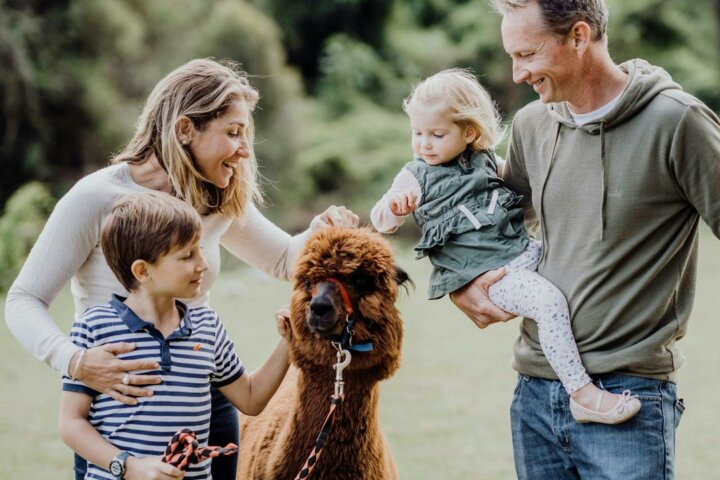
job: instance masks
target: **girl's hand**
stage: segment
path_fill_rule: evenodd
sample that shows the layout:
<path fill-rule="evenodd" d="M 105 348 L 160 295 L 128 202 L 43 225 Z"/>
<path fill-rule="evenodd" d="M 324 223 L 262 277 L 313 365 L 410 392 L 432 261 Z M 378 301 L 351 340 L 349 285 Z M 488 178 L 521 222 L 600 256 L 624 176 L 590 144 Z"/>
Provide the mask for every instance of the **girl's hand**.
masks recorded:
<path fill-rule="evenodd" d="M 167 463 L 162 462 L 158 457 L 136 457 L 132 456 L 127 458 L 126 463 L 126 472 L 124 476 L 124 480 L 167 480 L 184 478 L 185 472 Z"/>
<path fill-rule="evenodd" d="M 292 335 L 290 323 L 290 313 L 289 306 L 282 306 L 276 313 L 276 321 L 278 333 L 286 340 L 289 341 Z"/>
<path fill-rule="evenodd" d="M 417 196 L 411 192 L 400 192 L 393 196 L 388 203 L 390 211 L 396 216 L 406 216 L 413 212 L 416 208 Z"/>
<path fill-rule="evenodd" d="M 91 348 L 86 351 L 82 359 L 75 378 L 94 390 L 105 393 L 114 399 L 124 404 L 133 405 L 137 404 L 137 397 L 145 397 L 154 395 L 151 390 L 139 387 L 136 385 L 149 385 L 161 383 L 161 377 L 157 375 L 151 375 L 129 374 L 127 385 L 123 383 L 124 376 L 134 371 L 158 370 L 159 366 L 156 361 L 144 360 L 119 360 L 116 355 L 131 352 L 136 348 L 134 343 L 114 343 Z M 71 376 L 76 366 L 80 354 L 78 351 L 71 361 L 68 375 Z"/>
<path fill-rule="evenodd" d="M 319 229 L 333 226 L 357 228 L 359 224 L 359 217 L 350 210 L 342 206 L 336 206 L 332 205 L 326 209 L 323 213 L 315 217 L 311 223 L 310 228 L 313 232 Z"/>

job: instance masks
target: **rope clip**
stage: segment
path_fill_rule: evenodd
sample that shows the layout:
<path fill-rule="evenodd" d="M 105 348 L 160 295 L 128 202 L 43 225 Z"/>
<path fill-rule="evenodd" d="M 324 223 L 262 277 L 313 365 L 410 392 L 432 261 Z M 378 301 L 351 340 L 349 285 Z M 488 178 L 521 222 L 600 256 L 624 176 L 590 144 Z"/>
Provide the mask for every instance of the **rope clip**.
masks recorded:
<path fill-rule="evenodd" d="M 341 397 L 344 395 L 344 391 L 343 370 L 351 363 L 352 356 L 349 350 L 336 347 L 337 353 L 336 352 L 337 362 L 334 366 L 336 372 L 334 388 L 334 393 L 335 397 Z"/>

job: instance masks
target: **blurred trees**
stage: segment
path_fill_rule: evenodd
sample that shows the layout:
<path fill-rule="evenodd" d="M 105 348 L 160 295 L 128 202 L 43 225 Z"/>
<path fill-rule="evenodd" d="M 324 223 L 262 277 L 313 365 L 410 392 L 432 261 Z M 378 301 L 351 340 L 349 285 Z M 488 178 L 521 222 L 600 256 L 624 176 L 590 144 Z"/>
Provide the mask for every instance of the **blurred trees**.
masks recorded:
<path fill-rule="evenodd" d="M 218 0 L 210 3 L 187 0 L 58 0 L 54 2 L 0 0 L 0 97 L 4 114 L 0 120 L 0 207 L 17 187 L 35 178 L 50 182 L 57 196 L 81 175 L 102 165 L 128 139 L 143 102 L 153 85 L 166 73 L 191 58 L 203 56 L 226 57 L 242 62 L 262 96 L 257 113 L 257 149 L 272 205 L 267 214 L 288 228 L 299 228 L 330 202 L 348 204 L 366 220 L 371 203 L 386 189 L 397 170 L 410 158 L 407 123 L 400 104 L 416 81 L 445 67 L 470 67 L 491 92 L 508 122 L 517 108 L 536 97 L 530 88 L 512 84 L 509 60 L 500 42 L 500 18 L 490 9 L 488 0 L 316 0 L 310 3 L 285 0 Z M 616 62 L 640 56 L 666 68 L 680 84 L 717 110 L 720 106 L 720 37 L 720 0 L 610 0 L 610 48 Z"/>
<path fill-rule="evenodd" d="M 256 117 L 259 133 L 257 152 L 264 165 L 280 178 L 297 150 L 294 124 L 298 121 L 295 106 L 301 91 L 300 78 L 287 66 L 278 28 L 272 20 L 251 4 L 241 1 L 221 0 L 208 4 L 191 0 L 125 1 L 84 0 L 47 2 L 0 0 L 0 95 L 3 111 L 0 129 L 2 144 L 0 151 L 0 207 L 17 187 L 33 178 L 51 182 L 55 194 L 61 194 L 81 175 L 106 164 L 113 151 L 119 150 L 131 135 L 145 99 L 156 82 L 171 70 L 192 58 L 207 56 L 233 59 L 242 63 L 246 70 L 256 76 L 253 81 L 263 95 Z M 271 141 L 262 141 L 264 133 L 284 130 Z"/>
<path fill-rule="evenodd" d="M 352 31 L 328 36 L 320 53 L 317 76 L 308 80 L 317 108 L 308 111 L 307 133 L 298 160 L 296 181 L 305 181 L 298 193 L 305 206 L 341 202 L 351 206 L 366 220 L 372 204 L 390 184 L 392 177 L 410 157 L 408 126 L 400 104 L 415 82 L 441 69 L 458 66 L 472 69 L 495 98 L 508 124 L 517 108 L 537 97 L 529 87 L 512 84 L 511 63 L 501 44 L 499 16 L 490 9 L 488 0 L 408 0 L 391 2 L 393 6 L 384 21 L 384 30 L 370 43 Z M 617 62 L 639 57 L 666 68 L 680 84 L 717 110 L 720 106 L 720 49 L 707 47 L 719 45 L 720 2 L 708 0 L 638 0 L 631 2 L 608 0 L 610 15 L 609 37 L 611 53 Z M 378 37 L 383 41 L 379 46 L 374 43 Z M 319 1 L 312 4 L 340 3 Z"/>
<path fill-rule="evenodd" d="M 388 15 L 394 2 L 387 0 L 323 0 L 308 2 L 293 0 L 258 0 L 257 3 L 277 22 L 283 32 L 284 42 L 290 61 L 299 67 L 308 87 L 314 86 L 319 74 L 319 54 L 324 50 L 327 39 L 335 34 L 342 33 L 363 42 L 373 49 L 382 48 L 383 36 Z"/>
<path fill-rule="evenodd" d="M 19 272 L 29 252 L 40 233 L 55 203 L 46 186 L 36 181 L 32 181 L 19 188 L 6 203 L 4 215 L 0 219 L 0 292 L 5 291 L 12 283 Z"/>

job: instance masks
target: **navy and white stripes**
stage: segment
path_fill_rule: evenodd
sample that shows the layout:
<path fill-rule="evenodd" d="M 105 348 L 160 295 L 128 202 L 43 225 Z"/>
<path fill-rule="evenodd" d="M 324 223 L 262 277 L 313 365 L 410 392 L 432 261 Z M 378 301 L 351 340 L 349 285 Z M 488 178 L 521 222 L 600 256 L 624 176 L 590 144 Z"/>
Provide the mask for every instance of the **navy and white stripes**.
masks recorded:
<path fill-rule="evenodd" d="M 183 428 L 189 428 L 196 432 L 200 446 L 206 446 L 209 433 L 211 406 L 210 383 L 221 386 L 231 383 L 244 374 L 244 367 L 234 352 L 233 345 L 217 315 L 210 309 L 203 307 L 188 310 L 183 303 L 177 302 L 182 318 L 179 328 L 166 338 L 151 324 L 140 319 L 123 302 L 122 298 L 114 296 L 109 304 L 89 308 L 72 327 L 71 338 L 78 345 L 86 348 L 113 343 L 130 342 L 137 344 L 134 351 L 117 356 L 122 359 L 145 359 L 157 361 L 162 367 L 157 371 L 136 371 L 130 373 L 161 375 L 162 384 L 148 386 L 155 394 L 151 397 L 139 397 L 137 405 L 126 405 L 89 388 L 81 382 L 63 378 L 63 390 L 83 393 L 92 396 L 93 400 L 89 414 L 89 422 L 112 444 L 137 456 L 161 456 L 168 442 L 177 431 Z M 189 468 L 185 478 L 210 478 L 210 459 Z M 108 471 L 89 463 L 86 479 L 115 479 Z"/>

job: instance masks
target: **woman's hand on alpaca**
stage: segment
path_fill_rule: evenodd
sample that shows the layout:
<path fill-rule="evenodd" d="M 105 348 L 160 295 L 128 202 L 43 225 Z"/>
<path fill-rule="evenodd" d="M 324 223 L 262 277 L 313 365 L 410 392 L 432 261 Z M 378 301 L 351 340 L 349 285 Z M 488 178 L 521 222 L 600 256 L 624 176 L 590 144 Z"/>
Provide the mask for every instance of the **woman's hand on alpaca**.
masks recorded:
<path fill-rule="evenodd" d="M 137 385 L 151 385 L 161 383 L 161 377 L 157 375 L 143 375 L 133 374 L 128 377 L 129 384 L 122 383 L 125 375 L 135 371 L 157 370 L 159 366 L 156 361 L 142 360 L 118 360 L 117 355 L 130 352 L 136 348 L 134 343 L 114 343 L 88 349 L 81 359 L 79 367 L 75 368 L 80 354 L 76 353 L 70 363 L 69 376 L 75 371 L 75 378 L 94 390 L 107 394 L 114 399 L 124 404 L 133 405 L 137 403 L 136 397 L 152 396 L 153 392 Z"/>
<path fill-rule="evenodd" d="M 416 208 L 417 196 L 412 192 L 401 192 L 394 195 L 388 202 L 388 206 L 393 215 L 398 216 L 406 216 L 413 212 Z"/>
<path fill-rule="evenodd" d="M 480 328 L 482 329 L 494 323 L 507 321 L 517 316 L 504 311 L 496 306 L 490 299 L 488 293 L 488 289 L 505 275 L 506 271 L 504 267 L 500 269 L 488 271 L 484 274 L 477 277 L 472 281 L 463 287 L 451 293 L 450 297 L 453 303 Z"/>
<path fill-rule="evenodd" d="M 290 341 L 292 334 L 290 323 L 290 311 L 289 306 L 282 306 L 276 313 L 276 318 L 277 330 L 281 337 L 288 341 Z"/>
<path fill-rule="evenodd" d="M 126 461 L 126 472 L 123 477 L 126 480 L 162 480 L 179 479 L 184 478 L 185 472 L 167 463 L 162 462 L 161 458 L 153 457 L 139 457 L 129 456 Z"/>
<path fill-rule="evenodd" d="M 313 231 L 323 228 L 334 226 L 356 228 L 359 224 L 359 217 L 350 210 L 342 206 L 336 206 L 332 205 L 326 209 L 323 213 L 315 217 L 311 223 L 310 229 Z"/>

